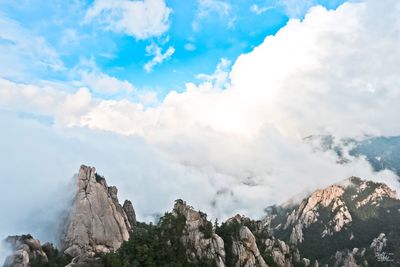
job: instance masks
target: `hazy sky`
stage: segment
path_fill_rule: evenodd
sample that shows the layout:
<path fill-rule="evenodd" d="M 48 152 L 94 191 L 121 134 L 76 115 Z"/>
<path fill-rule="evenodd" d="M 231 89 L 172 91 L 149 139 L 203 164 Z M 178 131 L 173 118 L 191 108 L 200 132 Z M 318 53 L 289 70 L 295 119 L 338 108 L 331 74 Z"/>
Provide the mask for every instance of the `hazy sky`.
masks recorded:
<path fill-rule="evenodd" d="M 23 1 L 17 5 L 14 0 L 0 3 L 0 141 L 0 179 L 2 191 L 0 201 L 0 236 L 30 232 L 43 239 L 54 239 L 56 215 L 66 206 L 73 190 L 72 178 L 82 164 L 96 166 L 97 170 L 120 189 L 120 200 L 128 198 L 132 200 L 140 219 L 146 220 L 171 208 L 175 198 L 182 198 L 214 217 L 226 218 L 237 213 L 260 217 L 267 206 L 354 175 L 370 179 L 385 181 L 396 187 L 394 174 L 388 172 L 374 173 L 363 158 L 353 159 L 350 164 L 338 165 L 334 154 L 315 150 L 302 139 L 308 135 L 331 134 L 337 137 L 361 137 L 367 135 L 399 135 L 400 71 L 400 2 L 396 0 L 353 1 L 345 4 L 340 1 L 285 0 L 267 1 L 224 1 L 220 0 L 176 1 L 149 0 L 141 1 L 75 1 Z"/>

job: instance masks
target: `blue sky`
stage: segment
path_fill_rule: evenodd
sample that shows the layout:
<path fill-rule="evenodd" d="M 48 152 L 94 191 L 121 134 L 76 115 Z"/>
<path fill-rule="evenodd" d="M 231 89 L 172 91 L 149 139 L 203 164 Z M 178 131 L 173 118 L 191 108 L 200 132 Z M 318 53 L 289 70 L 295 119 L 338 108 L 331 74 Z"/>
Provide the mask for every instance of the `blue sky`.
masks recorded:
<path fill-rule="evenodd" d="M 11 66 L 16 65 L 14 72 L 3 73 L 3 77 L 20 82 L 32 82 L 32 80 L 69 81 L 82 79 L 75 70 L 96 69 L 97 73 L 101 73 L 131 83 L 137 91 L 149 90 L 156 91 L 160 99 L 171 90 L 183 91 L 185 82 L 196 82 L 198 73 L 213 73 L 219 61 L 224 58 L 234 62 L 239 55 L 250 51 L 261 43 L 266 36 L 274 34 L 285 25 L 290 17 L 302 18 L 309 7 L 317 4 L 334 9 L 344 1 L 338 0 L 317 1 L 263 0 L 238 0 L 234 1 L 222 0 L 167 0 L 163 10 L 169 10 L 163 22 L 165 28 L 159 32 L 142 37 L 128 32 L 114 29 L 105 18 L 116 9 L 104 9 L 101 14 L 91 20 L 87 20 L 88 11 L 96 5 L 96 1 L 21 1 L 17 2 L 5 0 L 0 3 L 0 17 L 3 21 L 3 29 L 7 24 L 10 32 L 12 27 L 18 28 L 16 32 L 28 39 L 37 38 L 46 45 L 46 49 L 52 49 L 53 62 L 46 62 L 49 57 L 40 45 L 37 54 L 22 56 L 20 50 L 16 51 L 18 60 L 5 58 Z M 155 56 L 145 49 L 151 45 L 160 49 L 161 56 L 170 48 L 171 55 L 166 55 L 162 62 L 155 64 L 146 70 L 145 65 Z M 15 41 L 2 34 L 0 41 L 1 53 L 11 53 Z M 43 59 L 47 64 L 36 64 Z M 146 1 L 150 2 L 165 2 L 159 1 Z"/>

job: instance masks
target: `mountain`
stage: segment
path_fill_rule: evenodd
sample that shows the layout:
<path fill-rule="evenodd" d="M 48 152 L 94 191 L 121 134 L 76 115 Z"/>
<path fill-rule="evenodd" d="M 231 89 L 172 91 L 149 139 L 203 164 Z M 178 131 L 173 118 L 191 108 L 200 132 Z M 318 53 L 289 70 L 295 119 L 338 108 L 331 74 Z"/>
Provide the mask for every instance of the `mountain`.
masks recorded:
<path fill-rule="evenodd" d="M 383 136 L 369 137 L 359 140 L 350 138 L 342 139 L 338 139 L 331 135 L 314 135 L 304 138 L 304 141 L 312 144 L 314 148 L 324 150 L 322 151 L 332 150 L 338 155 L 340 163 L 347 162 L 345 150 L 350 156 L 360 157 L 358 156 L 364 156 L 371 165 L 375 171 L 379 171 L 387 169 L 392 171 L 400 177 L 400 155 L 398 152 L 400 149 L 400 136 L 393 136 L 389 137 Z"/>
<path fill-rule="evenodd" d="M 95 168 L 85 166 L 81 166 L 77 179 L 77 192 L 75 196 L 70 210 L 63 226 L 63 231 L 61 239 L 61 249 L 66 254 L 72 257 L 76 257 L 80 256 L 89 257 L 97 253 L 107 253 L 116 251 L 121 245 L 125 241 L 129 240 L 129 233 L 134 225 L 135 221 L 133 208 L 127 200 L 123 206 L 120 205 L 117 195 L 118 189 L 114 186 L 108 186 L 105 178 L 97 174 Z"/>
<path fill-rule="evenodd" d="M 95 266 L 99 267 L 144 266 L 230 266 L 245 267 L 258 266 L 262 267 L 273 266 L 400 266 L 400 201 L 396 196 L 396 192 L 384 184 L 367 181 L 353 177 L 314 192 L 299 202 L 288 201 L 284 204 L 267 207 L 265 217 L 260 220 L 255 220 L 241 215 L 234 216 L 222 223 L 208 221 L 206 213 L 198 211 L 182 200 L 176 200 L 172 210 L 164 214 L 156 224 L 136 222 L 135 213 L 131 202 L 127 201 L 121 206 L 118 201 L 116 188 L 107 185 L 105 178 L 97 174 L 94 168 L 82 166 L 77 177 L 77 191 L 75 197 L 63 223 L 59 249 L 48 243 L 41 246 L 39 241 L 29 235 L 8 237 L 6 241 L 15 252 L 6 259 L 4 267 L 67 266 Z"/>
<path fill-rule="evenodd" d="M 354 156 L 364 155 L 376 171 L 387 169 L 391 170 L 400 176 L 400 156 L 398 152 L 400 149 L 400 136 L 395 136 L 391 137 L 376 137 L 368 138 L 362 141 L 354 142 L 354 147 L 350 150 L 350 154 Z"/>
<path fill-rule="evenodd" d="M 266 219 L 266 227 L 273 237 L 284 241 L 298 249 L 300 254 L 313 262 L 317 261 L 331 266 L 340 266 L 347 260 L 362 266 L 367 266 L 364 261 L 369 262 L 370 265 L 376 263 L 375 252 L 390 254 L 392 260 L 399 262 L 400 251 L 396 243 L 400 240 L 398 223 L 400 219 L 400 202 L 396 197 L 396 193 L 384 184 L 365 181 L 355 177 L 351 177 L 339 184 L 333 185 L 321 190 L 317 190 L 299 204 L 275 207 L 269 209 L 270 213 Z M 373 252 L 373 243 L 375 239 L 386 237 L 385 247 Z"/>

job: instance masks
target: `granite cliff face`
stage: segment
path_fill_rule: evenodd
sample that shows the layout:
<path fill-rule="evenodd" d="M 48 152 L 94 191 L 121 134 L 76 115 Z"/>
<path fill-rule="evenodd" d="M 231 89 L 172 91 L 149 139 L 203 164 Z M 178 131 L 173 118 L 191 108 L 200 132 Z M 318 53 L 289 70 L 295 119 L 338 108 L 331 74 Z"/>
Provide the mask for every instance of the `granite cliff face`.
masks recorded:
<path fill-rule="evenodd" d="M 345 204 L 342 197 L 344 193 L 344 188 L 336 184 L 324 189 L 316 191 L 306 199 L 302 201 L 298 208 L 293 210 L 289 216 L 283 228 L 286 229 L 291 228 L 290 243 L 295 244 L 303 242 L 303 230 L 307 228 L 314 223 L 318 221 L 320 215 L 319 212 L 319 208 L 328 209 L 331 214 L 332 214 L 333 218 L 328 224 L 321 236 L 330 235 L 334 232 L 339 232 L 343 227 L 351 222 L 352 218 L 347 206 Z"/>
<path fill-rule="evenodd" d="M 258 266 L 262 267 L 266 267 L 268 266 L 265 262 L 261 255 L 256 243 L 256 239 L 253 234 L 249 229 L 249 228 L 245 226 L 241 226 L 239 233 L 238 238 L 233 240 L 232 252 L 236 256 L 237 260 L 235 266 L 239 267 L 243 266 L 244 267 Z"/>
<path fill-rule="evenodd" d="M 213 261 L 216 266 L 221 267 L 225 266 L 225 256 L 224 241 L 213 231 L 211 222 L 207 221 L 207 214 L 196 211 L 182 200 L 177 200 L 172 211 L 173 216 L 182 216 L 185 220 L 185 226 L 182 234 L 181 241 L 186 249 L 186 253 L 188 257 L 188 261 L 196 263 L 196 259 L 204 259 Z"/>
<path fill-rule="evenodd" d="M 390 262 L 396 262 L 399 258 L 400 251 L 394 247 L 400 236 L 397 224 L 400 219 L 400 201 L 396 198 L 396 193 L 385 184 L 366 181 L 356 177 L 352 177 L 342 182 L 314 192 L 298 204 L 269 207 L 269 215 L 262 222 L 264 226 L 264 231 L 275 240 L 275 249 L 268 249 L 274 260 L 280 266 L 292 266 L 280 256 L 290 249 L 296 256 L 291 259 L 292 264 L 301 262 L 313 265 L 318 264 L 330 266 L 369 266 L 380 263 L 376 248 L 382 247 L 384 242 L 391 242 L 392 247 L 384 245 L 388 250 L 378 252 L 391 254 Z M 284 241 L 287 246 L 276 246 L 277 240 Z M 384 237 L 390 233 L 391 240 Z M 385 263 L 389 266 L 398 266 L 395 264 Z M 267 248 L 272 246 L 268 244 Z"/>
<path fill-rule="evenodd" d="M 264 258 L 262 257 L 258 247 L 256 238 L 253 233 L 248 227 L 250 226 L 246 224 L 251 220 L 248 218 L 238 215 L 226 220 L 225 227 L 233 229 L 233 230 L 229 237 L 224 237 L 230 239 L 230 244 L 226 249 L 231 251 L 232 255 L 232 260 L 231 265 L 238 266 L 238 267 L 243 266 L 247 267 L 252 266 L 256 266 L 265 267 L 269 266 L 265 262 Z"/>
<path fill-rule="evenodd" d="M 81 166 L 79 173 L 76 177 L 77 181 L 77 192 L 75 196 L 64 227 L 64 231 L 61 240 L 61 249 L 66 254 L 75 257 L 82 255 L 92 256 L 96 253 L 107 253 L 115 251 L 120 247 L 123 242 L 129 239 L 130 232 L 136 222 L 135 213 L 132 205 L 129 201 L 125 202 L 124 208 L 119 203 L 117 195 L 118 189 L 114 186 L 108 186 L 104 177 L 99 176 L 96 172 L 95 168 L 85 166 Z"/>
<path fill-rule="evenodd" d="M 280 209 L 286 210 L 284 217 L 284 221 L 273 227 L 277 230 L 290 231 L 290 243 L 296 245 L 304 242 L 304 233 L 306 229 L 315 224 L 322 224 L 323 228 L 319 234 L 321 238 L 332 235 L 351 225 L 353 221 L 354 214 L 357 214 L 357 209 L 361 209 L 367 205 L 369 209 L 374 207 L 378 208 L 385 200 L 396 199 L 396 192 L 384 184 L 364 181 L 356 177 L 352 177 L 340 183 L 316 191 L 306 198 L 297 206 Z M 269 218 L 272 222 L 272 218 Z"/>

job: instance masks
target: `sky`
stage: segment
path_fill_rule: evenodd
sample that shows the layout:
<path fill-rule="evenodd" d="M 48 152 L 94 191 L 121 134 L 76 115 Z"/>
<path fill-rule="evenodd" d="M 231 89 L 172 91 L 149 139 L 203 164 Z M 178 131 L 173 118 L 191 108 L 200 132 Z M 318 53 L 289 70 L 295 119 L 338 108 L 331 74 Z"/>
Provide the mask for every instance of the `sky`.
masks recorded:
<path fill-rule="evenodd" d="M 112 184 L 118 186 L 120 200 L 131 199 L 140 220 L 150 220 L 171 208 L 175 199 L 181 198 L 215 218 L 225 219 L 238 213 L 260 219 L 266 206 L 283 202 L 295 195 L 303 196 L 310 191 L 342 180 L 352 175 L 387 183 L 397 189 L 397 177 L 389 171 L 374 172 L 364 158 L 349 157 L 350 163 L 337 165 L 338 157 L 330 151 L 320 151 L 303 140 L 307 135 L 333 135 L 336 139 L 399 135 L 400 67 L 400 4 L 397 0 L 335 1 L 292 0 L 236 1 L 211 0 L 175 1 L 154 0 L 134 1 L 19 1 L 3 0 L 0 4 L 0 72 L 0 180 L 3 189 L 0 195 L 0 213 L 8 215 L 0 223 L 0 236 L 30 232 L 43 240 L 55 240 L 59 215 L 68 205 L 73 193 L 73 176 L 82 164 L 94 166 Z"/>
<path fill-rule="evenodd" d="M 303 16 L 311 5 L 321 4 L 329 8 L 335 8 L 344 1 L 314 1 L 310 0 L 300 1 L 281 0 L 265 1 L 227 1 L 215 0 L 165 1 L 157 0 L 135 1 L 46 1 L 25 0 L 19 2 L 4 0 L 0 6 L 0 26 L 2 30 L 1 47 L 1 61 L 11 63 L 1 70 L 4 77 L 21 82 L 36 82 L 46 80 L 70 83 L 75 82 L 75 87 L 86 86 L 96 95 L 107 98 L 134 97 L 138 93 L 150 91 L 156 92 L 161 100 L 170 90 L 183 91 L 187 82 L 196 82 L 198 74 L 213 72 L 222 57 L 233 62 L 241 53 L 250 51 L 264 40 L 265 36 L 273 34 L 286 24 L 289 18 Z M 110 82 L 114 88 L 104 88 L 95 82 Z M 119 85 L 116 80 L 128 83 Z"/>

